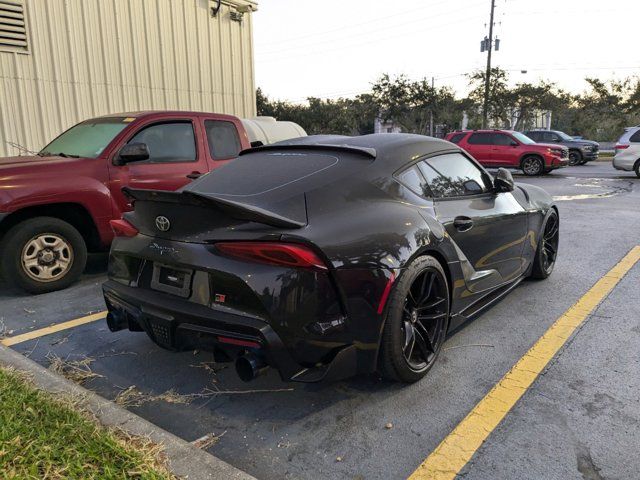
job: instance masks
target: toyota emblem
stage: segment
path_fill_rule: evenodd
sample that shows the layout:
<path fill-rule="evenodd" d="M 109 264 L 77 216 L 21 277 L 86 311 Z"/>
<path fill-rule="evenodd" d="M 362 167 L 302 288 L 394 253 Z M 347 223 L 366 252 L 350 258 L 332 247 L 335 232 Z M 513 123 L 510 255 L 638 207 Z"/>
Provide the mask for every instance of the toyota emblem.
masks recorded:
<path fill-rule="evenodd" d="M 163 231 L 161 232 L 166 232 L 170 229 L 171 225 L 169 219 L 164 216 L 157 216 L 155 220 L 155 224 L 158 230 Z"/>

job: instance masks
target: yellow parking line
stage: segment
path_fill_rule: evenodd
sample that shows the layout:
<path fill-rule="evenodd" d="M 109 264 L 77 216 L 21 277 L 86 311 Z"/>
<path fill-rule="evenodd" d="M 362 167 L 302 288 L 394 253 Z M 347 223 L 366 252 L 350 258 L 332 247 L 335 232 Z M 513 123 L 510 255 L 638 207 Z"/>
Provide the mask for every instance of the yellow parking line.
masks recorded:
<path fill-rule="evenodd" d="M 89 315 L 84 317 L 36 330 L 23 334 L 3 339 L 0 343 L 5 346 L 11 346 L 47 335 L 82 325 L 100 320 L 105 318 L 107 313 L 106 310 L 98 313 Z"/>
<path fill-rule="evenodd" d="M 591 313 L 611 292 L 624 276 L 640 259 L 640 245 L 632 249 L 622 260 L 603 277 L 574 305 L 567 310 L 545 333 L 534 345 L 473 409 L 440 444 L 414 472 L 408 479 L 412 480 L 437 480 L 454 479 L 475 453 L 513 407 L 570 337 Z"/>

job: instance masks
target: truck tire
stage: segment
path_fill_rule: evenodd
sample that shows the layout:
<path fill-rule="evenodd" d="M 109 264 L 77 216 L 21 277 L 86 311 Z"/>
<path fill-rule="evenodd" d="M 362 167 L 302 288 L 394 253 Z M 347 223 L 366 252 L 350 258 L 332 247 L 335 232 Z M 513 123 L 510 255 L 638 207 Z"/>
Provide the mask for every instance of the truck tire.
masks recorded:
<path fill-rule="evenodd" d="M 31 293 L 38 294 L 64 289 L 77 280 L 84 270 L 87 259 L 87 249 L 84 239 L 75 227 L 64 221 L 51 217 L 36 217 L 19 223 L 11 228 L 4 237 L 0 246 L 0 264 L 4 276 L 7 281 Z"/>

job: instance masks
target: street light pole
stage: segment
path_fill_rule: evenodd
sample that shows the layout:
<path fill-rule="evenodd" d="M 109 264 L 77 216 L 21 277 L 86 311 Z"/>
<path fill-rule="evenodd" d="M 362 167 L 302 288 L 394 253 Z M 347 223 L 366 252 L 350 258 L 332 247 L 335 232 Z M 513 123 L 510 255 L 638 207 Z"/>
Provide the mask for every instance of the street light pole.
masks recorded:
<path fill-rule="evenodd" d="M 482 127 L 487 129 L 488 117 L 488 109 L 490 89 L 491 67 L 491 61 L 493 46 L 493 32 L 494 20 L 495 0 L 491 0 L 490 20 L 489 27 L 488 51 L 487 56 L 487 63 L 485 79 L 485 85 L 482 120 Z"/>
<path fill-rule="evenodd" d="M 431 83 L 431 87 L 432 89 L 431 93 L 432 95 L 432 99 L 430 113 L 430 136 L 433 137 L 434 133 L 434 114 L 435 94 L 434 85 L 435 79 L 432 75 Z"/>

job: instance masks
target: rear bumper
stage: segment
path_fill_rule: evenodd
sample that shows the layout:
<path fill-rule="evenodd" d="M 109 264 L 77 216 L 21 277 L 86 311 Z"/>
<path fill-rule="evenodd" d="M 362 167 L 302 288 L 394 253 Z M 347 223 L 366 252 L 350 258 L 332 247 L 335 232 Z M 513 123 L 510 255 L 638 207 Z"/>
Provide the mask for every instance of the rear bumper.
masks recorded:
<path fill-rule="evenodd" d="M 633 156 L 626 157 L 622 155 L 618 155 L 613 158 L 612 164 L 615 169 L 625 171 L 632 171 L 635 164 L 636 160 Z"/>
<path fill-rule="evenodd" d="M 169 350 L 180 351 L 196 349 L 223 351 L 230 360 L 247 350 L 263 357 L 268 365 L 276 369 L 284 381 L 316 382 L 321 381 L 333 381 L 355 375 L 357 371 L 357 354 L 355 345 L 344 345 L 327 351 L 327 355 L 332 355 L 332 360 L 322 365 L 310 368 L 297 363 L 273 328 L 264 319 L 238 314 L 221 308 L 216 309 L 152 291 L 126 286 L 111 280 L 102 285 L 111 324 L 134 331 L 144 331 L 158 345 Z"/>

